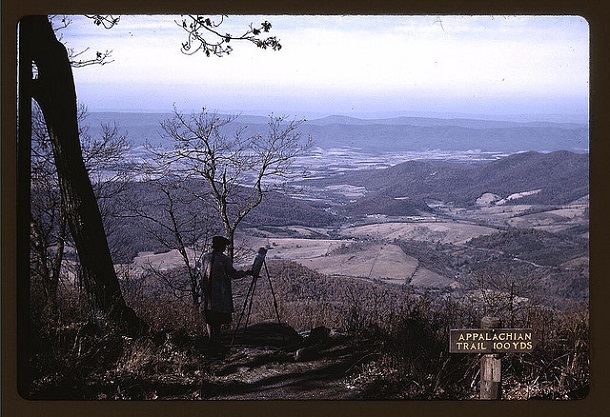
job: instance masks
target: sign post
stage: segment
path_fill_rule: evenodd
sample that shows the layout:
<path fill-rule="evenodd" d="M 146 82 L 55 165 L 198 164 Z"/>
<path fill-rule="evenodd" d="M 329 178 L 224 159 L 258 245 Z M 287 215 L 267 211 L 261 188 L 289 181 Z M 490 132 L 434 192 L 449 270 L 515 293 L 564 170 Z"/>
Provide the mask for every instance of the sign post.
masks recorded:
<path fill-rule="evenodd" d="M 532 329 L 516 328 L 501 328 L 501 319 L 493 317 L 484 317 L 481 321 L 481 329 L 450 329 L 449 353 L 478 353 L 482 354 L 480 365 L 480 399 L 501 399 L 501 361 L 500 354 L 505 353 L 526 353 L 532 351 L 536 343 Z"/>
<path fill-rule="evenodd" d="M 497 400 L 501 399 L 502 392 L 501 377 L 501 362 L 500 355 L 496 353 L 483 354 L 480 361 L 480 399 L 489 400 Z M 495 329 L 501 327 L 501 322 L 499 318 L 486 317 L 481 320 L 481 327 L 484 329 Z"/>

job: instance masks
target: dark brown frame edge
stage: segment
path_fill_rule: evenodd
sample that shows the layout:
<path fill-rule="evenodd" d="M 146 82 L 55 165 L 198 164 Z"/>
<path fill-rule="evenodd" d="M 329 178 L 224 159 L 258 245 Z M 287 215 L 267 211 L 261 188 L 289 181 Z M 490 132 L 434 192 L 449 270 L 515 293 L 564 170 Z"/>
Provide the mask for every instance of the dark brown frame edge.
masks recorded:
<path fill-rule="evenodd" d="M 605 318 L 610 304 L 605 300 L 609 292 L 607 275 L 609 264 L 606 233 L 609 225 L 608 199 L 604 194 L 606 181 L 610 178 L 609 150 L 607 137 L 610 131 L 608 112 L 608 57 L 610 14 L 601 1 L 583 0 L 512 0 L 506 4 L 484 0 L 439 0 L 435 1 L 365 0 L 313 0 L 291 4 L 283 0 L 212 2 L 206 3 L 195 0 L 179 0 L 172 2 L 161 0 L 83 0 L 76 2 L 69 0 L 3 0 L 1 9 L 2 27 L 2 130 L 1 141 L 2 239 L 1 243 L 2 347 L 1 414 L 8 416 L 43 416 L 86 415 L 90 417 L 113 415 L 118 416 L 140 414 L 153 416 L 214 414 L 220 416 L 259 415 L 321 416 L 330 415 L 419 415 L 424 413 L 429 416 L 466 415 L 514 416 L 519 415 L 590 416 L 603 415 L 609 392 L 609 360 L 605 349 L 609 346 Z M 27 401 L 18 396 L 16 385 L 16 258 L 16 140 L 16 49 L 17 22 L 24 15 L 61 13 L 172 14 L 195 9 L 202 13 L 253 14 L 421 14 L 441 15 L 460 14 L 487 14 L 580 15 L 589 21 L 591 39 L 590 150 L 591 172 L 591 252 L 591 391 L 586 399 L 577 401 L 447 402 L 413 401 L 270 401 L 202 402 L 97 402 Z"/>

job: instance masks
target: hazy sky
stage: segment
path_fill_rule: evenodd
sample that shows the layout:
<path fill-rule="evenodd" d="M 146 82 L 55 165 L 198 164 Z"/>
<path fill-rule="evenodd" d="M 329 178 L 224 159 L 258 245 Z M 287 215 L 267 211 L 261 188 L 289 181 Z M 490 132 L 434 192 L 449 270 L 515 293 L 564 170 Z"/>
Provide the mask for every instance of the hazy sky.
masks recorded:
<path fill-rule="evenodd" d="M 229 16 L 222 30 L 235 35 L 252 22 L 269 21 L 274 25 L 270 33 L 281 39 L 282 51 L 261 50 L 249 43 L 233 43 L 233 55 L 222 57 L 186 56 L 179 50 L 187 35 L 176 23 L 181 16 L 123 16 L 118 25 L 107 31 L 83 17 L 72 16 L 73 24 L 61 33 L 65 42 L 76 51 L 88 47 L 93 51 L 111 49 L 114 62 L 104 66 L 93 66 L 74 70 L 79 99 L 92 111 L 171 111 L 173 103 L 182 111 L 197 110 L 204 106 L 213 111 L 266 115 L 270 114 L 308 117 L 338 114 L 361 116 L 414 115 L 425 113 L 498 114 L 565 114 L 586 120 L 588 113 L 589 81 L 589 28 L 584 18 L 571 16 Z"/>

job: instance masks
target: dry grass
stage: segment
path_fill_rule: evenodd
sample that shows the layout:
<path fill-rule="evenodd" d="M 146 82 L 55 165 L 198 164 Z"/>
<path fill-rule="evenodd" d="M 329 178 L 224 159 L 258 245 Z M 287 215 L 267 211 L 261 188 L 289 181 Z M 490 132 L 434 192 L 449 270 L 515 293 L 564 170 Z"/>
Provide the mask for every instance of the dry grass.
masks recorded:
<path fill-rule="evenodd" d="M 324 326 L 366 341 L 370 350 L 352 367 L 346 382 L 364 399 L 476 399 L 478 387 L 478 357 L 474 355 L 454 355 L 448 353 L 448 330 L 454 328 L 478 326 L 482 310 L 470 300 L 455 297 L 441 298 L 411 291 L 401 286 L 323 275 L 292 262 L 270 261 L 269 267 L 278 303 L 278 312 L 282 321 L 298 331 Z M 201 398 L 201 388 L 212 375 L 197 346 L 202 337 L 201 322 L 188 303 L 147 296 L 145 291 L 139 294 L 137 311 L 155 330 L 149 337 L 130 339 L 117 335 L 87 332 L 87 324 L 78 319 L 83 313 L 73 297 L 62 297 L 63 322 L 47 322 L 46 328 L 36 328 L 37 349 L 31 363 L 37 373 L 31 392 L 33 398 L 114 399 Z M 589 388 L 589 340 L 587 307 L 576 305 L 564 312 L 529 304 L 523 306 L 512 319 L 516 327 L 533 327 L 539 334 L 539 344 L 531 354 L 507 355 L 503 360 L 503 380 L 507 399 L 539 398 L 552 399 L 582 398 Z M 256 288 L 250 324 L 276 319 L 275 307 L 268 283 L 265 276 Z M 236 281 L 236 316 L 241 308 L 239 297 L 250 281 Z"/>

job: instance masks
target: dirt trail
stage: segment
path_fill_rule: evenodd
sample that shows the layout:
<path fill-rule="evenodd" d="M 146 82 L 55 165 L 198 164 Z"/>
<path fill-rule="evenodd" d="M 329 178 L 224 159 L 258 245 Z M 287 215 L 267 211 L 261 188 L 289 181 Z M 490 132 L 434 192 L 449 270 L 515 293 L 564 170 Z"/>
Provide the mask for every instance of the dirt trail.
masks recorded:
<path fill-rule="evenodd" d="M 207 362 L 206 377 L 199 394 L 202 399 L 225 400 L 270 399 L 355 399 L 359 397 L 359 392 L 354 386 L 347 383 L 351 374 L 359 370 L 362 364 L 374 357 L 371 353 L 371 345 L 340 334 L 323 334 L 313 335 L 300 341 L 287 340 L 287 345 L 283 347 L 276 346 L 282 344 L 277 336 L 269 338 L 268 334 L 264 337 L 246 335 L 245 340 L 239 340 L 232 346 L 215 353 L 204 354 L 202 361 Z"/>

